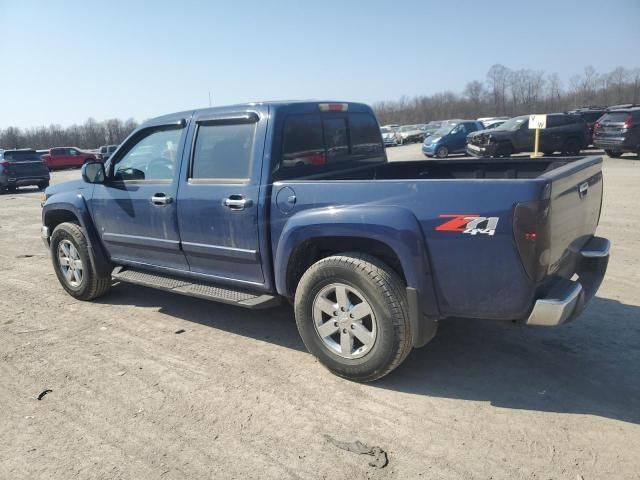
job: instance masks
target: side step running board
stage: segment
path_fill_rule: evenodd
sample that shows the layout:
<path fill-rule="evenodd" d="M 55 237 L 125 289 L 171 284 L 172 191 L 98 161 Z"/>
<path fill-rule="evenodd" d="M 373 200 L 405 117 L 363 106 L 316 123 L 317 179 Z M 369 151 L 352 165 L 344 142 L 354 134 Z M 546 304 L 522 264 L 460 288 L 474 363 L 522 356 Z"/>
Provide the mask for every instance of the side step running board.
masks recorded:
<path fill-rule="evenodd" d="M 264 294 L 258 294 L 247 291 L 231 289 L 196 280 L 158 273 L 122 267 L 116 267 L 112 273 L 113 280 L 140 285 L 175 293 L 234 305 L 252 309 L 258 309 L 267 308 L 279 305 L 281 301 L 281 297 Z"/>

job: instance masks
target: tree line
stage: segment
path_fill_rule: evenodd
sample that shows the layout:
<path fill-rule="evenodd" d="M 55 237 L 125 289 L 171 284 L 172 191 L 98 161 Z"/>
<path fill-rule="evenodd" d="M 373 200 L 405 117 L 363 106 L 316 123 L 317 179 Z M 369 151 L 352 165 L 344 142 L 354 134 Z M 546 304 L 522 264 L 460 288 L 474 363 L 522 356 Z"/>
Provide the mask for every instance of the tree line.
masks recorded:
<path fill-rule="evenodd" d="M 47 149 L 52 147 L 71 146 L 86 149 L 93 149 L 103 145 L 120 144 L 139 124 L 131 118 L 125 121 L 118 119 L 111 119 L 99 122 L 90 117 L 84 124 L 65 127 L 54 125 L 22 129 L 15 127 L 9 127 L 0 131 L 0 149 L 21 148 Z"/>
<path fill-rule="evenodd" d="M 526 114 L 559 112 L 585 106 L 606 106 L 627 103 L 640 103 L 640 68 L 630 69 L 619 67 L 608 73 L 599 73 L 591 66 L 584 68 L 583 72 L 570 78 L 568 84 L 564 85 L 557 73 L 547 74 L 542 71 L 527 69 L 513 70 L 501 64 L 495 64 L 488 70 L 485 80 L 474 80 L 469 82 L 462 93 L 446 91 L 427 96 L 403 97 L 397 100 L 374 103 L 373 107 L 381 124 L 406 124 L 453 118 L 473 119 L 488 116 L 514 116 Z"/>
<path fill-rule="evenodd" d="M 450 118 L 477 118 L 487 116 L 514 116 L 523 114 L 565 111 L 576 107 L 593 105 L 604 106 L 625 103 L 640 103 L 640 68 L 630 69 L 619 67 L 608 73 L 599 73 L 591 66 L 584 68 L 583 72 L 570 78 L 566 87 L 556 73 L 546 74 L 542 71 L 527 69 L 513 70 L 501 64 L 495 64 L 488 71 L 485 79 L 469 81 L 462 93 L 446 91 L 427 96 L 403 97 L 397 100 L 378 102 L 372 105 L 381 124 L 397 123 L 402 124 L 417 123 Z M 0 131 L 0 148 L 26 148 L 45 149 L 58 146 L 74 146 L 87 149 L 96 148 L 101 145 L 121 143 L 139 124 L 132 118 L 125 121 L 114 119 L 99 122 L 90 117 L 84 124 L 65 127 L 54 125 L 23 129 L 10 127 Z"/>

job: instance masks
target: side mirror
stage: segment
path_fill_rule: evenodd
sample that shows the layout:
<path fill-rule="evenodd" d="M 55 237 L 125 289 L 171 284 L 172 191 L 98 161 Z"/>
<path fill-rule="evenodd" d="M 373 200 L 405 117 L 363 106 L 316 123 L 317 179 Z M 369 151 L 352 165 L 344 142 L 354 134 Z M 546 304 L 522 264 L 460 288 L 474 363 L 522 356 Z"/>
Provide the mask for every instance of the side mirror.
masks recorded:
<path fill-rule="evenodd" d="M 100 184 L 104 183 L 106 176 L 105 169 L 103 163 L 96 161 L 88 161 L 82 166 L 81 173 L 83 180 L 88 183 L 93 184 Z"/>

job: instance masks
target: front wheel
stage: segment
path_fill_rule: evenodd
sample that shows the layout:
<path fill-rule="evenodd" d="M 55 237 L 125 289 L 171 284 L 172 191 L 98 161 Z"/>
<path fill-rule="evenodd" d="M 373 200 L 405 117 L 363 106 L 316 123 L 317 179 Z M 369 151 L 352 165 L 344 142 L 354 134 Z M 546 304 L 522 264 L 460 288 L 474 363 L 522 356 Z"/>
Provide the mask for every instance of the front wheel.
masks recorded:
<path fill-rule="evenodd" d="M 440 146 L 442 147 L 438 147 L 436 151 L 436 156 L 439 158 L 446 158 L 449 154 L 448 148 L 444 146 Z"/>
<path fill-rule="evenodd" d="M 91 261 L 87 240 L 80 226 L 74 223 L 65 222 L 55 228 L 51 236 L 51 252 L 54 269 L 58 279 L 63 288 L 72 296 L 80 300 L 92 300 L 107 293 L 111 286 L 111 275 L 99 275 L 95 270 Z"/>
<path fill-rule="evenodd" d="M 335 374 L 353 381 L 364 382 L 374 381 L 386 375 L 398 366 L 411 351 L 412 343 L 405 286 L 397 274 L 389 267 L 374 257 L 356 253 L 344 253 L 319 260 L 307 270 L 300 281 L 295 296 L 295 315 L 299 332 L 306 347 L 326 367 Z"/>
<path fill-rule="evenodd" d="M 502 143 L 497 146 L 495 157 L 502 158 L 507 158 L 511 156 L 513 152 L 513 150 L 512 146 L 508 143 Z"/>

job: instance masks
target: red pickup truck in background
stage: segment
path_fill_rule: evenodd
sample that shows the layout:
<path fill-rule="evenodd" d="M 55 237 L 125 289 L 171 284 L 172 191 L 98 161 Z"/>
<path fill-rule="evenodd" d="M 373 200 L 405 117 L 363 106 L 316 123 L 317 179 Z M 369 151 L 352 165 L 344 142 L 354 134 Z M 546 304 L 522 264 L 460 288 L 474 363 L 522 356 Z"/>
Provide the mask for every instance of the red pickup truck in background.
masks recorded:
<path fill-rule="evenodd" d="M 48 154 L 42 155 L 42 158 L 48 166 L 50 170 L 58 168 L 79 167 L 89 160 L 98 160 L 97 156 L 92 153 L 85 152 L 75 147 L 59 147 L 50 149 Z"/>

